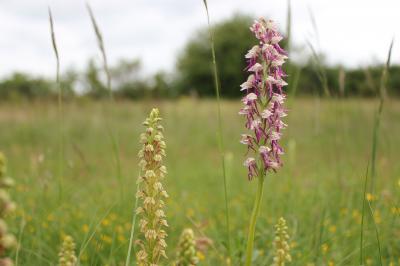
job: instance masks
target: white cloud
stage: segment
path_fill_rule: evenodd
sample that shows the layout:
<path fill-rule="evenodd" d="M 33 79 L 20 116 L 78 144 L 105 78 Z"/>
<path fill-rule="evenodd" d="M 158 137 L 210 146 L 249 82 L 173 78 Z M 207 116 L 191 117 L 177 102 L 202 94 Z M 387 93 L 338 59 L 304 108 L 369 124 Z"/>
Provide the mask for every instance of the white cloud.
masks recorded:
<path fill-rule="evenodd" d="M 95 37 L 85 7 L 85 2 L 80 0 L 49 1 L 39 0 L 7 0 L 0 3 L 0 16 L 2 20 L 0 27 L 3 36 L 0 42 L 0 57 L 2 64 L 0 75 L 8 74 L 14 71 L 27 71 L 37 74 L 52 75 L 54 71 L 54 59 L 50 39 L 47 12 L 47 5 L 51 6 L 54 18 L 57 38 L 63 69 L 73 66 L 83 69 L 89 57 L 98 56 Z M 112 1 L 92 0 L 90 3 L 103 33 L 109 58 L 112 63 L 122 57 L 133 58 L 141 57 L 146 72 L 154 72 L 161 69 L 169 70 L 173 68 L 176 56 L 189 38 L 194 34 L 195 30 L 206 25 L 206 19 L 202 0 L 116 0 Z M 320 44 L 320 48 L 326 55 L 330 63 L 340 63 L 352 66 L 384 61 L 390 40 L 394 36 L 400 37 L 400 17 L 397 13 L 400 8 L 400 2 L 396 0 L 292 0 L 293 18 L 293 39 L 298 44 L 304 44 L 308 40 Z M 225 19 L 237 12 L 258 16 L 267 16 L 273 18 L 285 29 L 287 1 L 257 0 L 208 0 L 213 23 Z M 317 42 L 310 20 L 309 9 L 313 10 L 318 26 L 319 42 Z M 398 46 L 396 43 L 393 55 L 394 61 L 399 62 Z"/>

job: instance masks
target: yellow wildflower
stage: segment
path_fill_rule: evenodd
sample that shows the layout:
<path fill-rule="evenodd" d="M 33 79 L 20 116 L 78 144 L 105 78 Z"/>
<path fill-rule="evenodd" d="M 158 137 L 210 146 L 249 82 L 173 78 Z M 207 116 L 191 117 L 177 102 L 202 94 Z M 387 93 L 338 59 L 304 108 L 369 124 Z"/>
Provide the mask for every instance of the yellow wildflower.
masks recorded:
<path fill-rule="evenodd" d="M 88 233 L 89 231 L 89 226 L 87 224 L 83 224 L 82 229 L 82 230 L 84 233 Z"/>
<path fill-rule="evenodd" d="M 331 225 L 330 227 L 329 225 L 329 232 L 334 233 L 335 233 L 337 229 L 335 225 Z"/>
<path fill-rule="evenodd" d="M 326 243 L 325 243 L 321 245 L 321 249 L 324 255 L 325 254 L 329 251 L 329 245 Z"/>

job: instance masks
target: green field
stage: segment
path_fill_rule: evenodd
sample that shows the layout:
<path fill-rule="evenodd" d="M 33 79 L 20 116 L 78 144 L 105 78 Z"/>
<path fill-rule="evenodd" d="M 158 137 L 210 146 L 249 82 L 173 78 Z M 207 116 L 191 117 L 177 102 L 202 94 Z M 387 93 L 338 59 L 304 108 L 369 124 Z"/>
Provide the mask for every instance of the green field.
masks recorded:
<path fill-rule="evenodd" d="M 225 226 L 223 186 L 216 134 L 217 129 L 216 102 L 209 100 L 184 99 L 176 101 L 119 102 L 115 103 L 83 101 L 65 104 L 63 126 L 64 154 L 62 179 L 59 175 L 59 129 L 60 121 L 57 104 L 41 103 L 0 104 L 0 149 L 8 156 L 9 174 L 17 183 L 11 193 L 18 205 L 17 215 L 10 220 L 11 229 L 19 239 L 19 252 L 10 254 L 21 265 L 55 265 L 62 237 L 66 234 L 72 235 L 76 242 L 82 265 L 124 265 L 128 247 L 138 168 L 139 134 L 145 129 L 141 124 L 153 106 L 160 108 L 165 130 L 168 175 L 165 185 L 170 197 L 167 203 L 169 257 L 174 258 L 177 239 L 184 227 L 193 227 L 198 236 L 204 235 L 213 240 L 214 245 L 201 254 L 201 265 L 225 265 Z M 373 121 L 378 104 L 373 100 L 322 100 L 309 98 L 289 102 L 290 111 L 285 122 L 289 125 L 282 139 L 286 153 L 283 157 L 285 165 L 279 173 L 267 175 L 261 213 L 257 226 L 255 265 L 270 265 L 272 260 L 272 243 L 274 236 L 274 225 L 279 217 L 284 216 L 288 223 L 292 249 L 293 265 L 358 265 L 359 259 L 361 217 L 364 181 L 371 154 Z M 377 158 L 377 173 L 371 203 L 380 240 L 383 265 L 400 265 L 400 152 L 400 102 L 396 100 L 385 103 L 380 130 Z M 238 257 L 243 256 L 248 225 L 256 183 L 247 181 L 246 170 L 242 165 L 247 150 L 240 142 L 240 134 L 244 132 L 243 119 L 237 115 L 241 102 L 237 101 L 223 101 L 222 111 L 233 244 L 233 265 L 240 265 Z M 379 265 L 379 252 L 374 226 L 368 208 L 365 215 L 364 250 L 367 265 Z M 120 148 L 122 178 L 118 180 L 109 128 L 117 137 Z"/>

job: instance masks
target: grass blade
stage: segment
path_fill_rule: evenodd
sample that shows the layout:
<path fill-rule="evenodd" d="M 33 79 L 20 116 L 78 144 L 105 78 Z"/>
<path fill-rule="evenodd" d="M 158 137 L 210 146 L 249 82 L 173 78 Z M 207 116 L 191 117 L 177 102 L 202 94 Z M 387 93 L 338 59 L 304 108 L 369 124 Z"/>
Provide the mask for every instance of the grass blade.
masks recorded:
<path fill-rule="evenodd" d="M 59 81 L 60 63 L 58 50 L 55 37 L 54 27 L 54 23 L 52 13 L 50 8 L 49 6 L 48 11 L 50 27 L 50 31 L 51 35 L 52 45 L 56 59 L 56 81 L 58 85 L 59 83 Z"/>
<path fill-rule="evenodd" d="M 227 242 L 228 258 L 231 259 L 231 245 L 230 226 L 230 222 L 228 200 L 227 183 L 225 162 L 224 155 L 224 150 L 222 128 L 221 106 L 220 101 L 220 87 L 218 75 L 218 71 L 215 52 L 214 37 L 213 31 L 210 22 L 210 17 L 208 7 L 207 0 L 203 0 L 207 16 L 207 18 L 209 33 L 210 42 L 212 54 L 212 58 L 215 90 L 217 101 L 218 123 L 218 130 L 217 137 L 220 155 L 221 159 L 223 179 L 224 189 L 225 209 L 225 213 L 227 232 Z"/>
<path fill-rule="evenodd" d="M 289 97 L 288 96 L 288 101 L 287 106 L 288 104 L 288 108 L 290 111 L 293 107 L 296 95 L 299 82 L 301 73 L 302 72 L 302 68 L 298 66 L 290 65 L 291 76 L 290 74 L 289 77 L 289 82 L 290 89 L 288 93 Z"/>
<path fill-rule="evenodd" d="M 392 39 L 389 49 L 386 63 L 383 69 L 381 78 L 379 91 L 380 97 L 379 105 L 377 113 L 375 117 L 375 121 L 373 131 L 372 149 L 371 156 L 371 172 L 370 191 L 373 195 L 374 185 L 376 177 L 376 160 L 377 146 L 379 135 L 380 122 L 382 114 L 384 102 L 386 95 L 386 87 L 388 76 L 388 70 L 390 66 L 391 55 L 394 41 Z M 365 201 L 367 182 L 367 176 L 366 178 L 364 190 L 363 206 L 362 221 L 361 235 L 360 250 L 360 266 L 362 263 L 363 256 L 362 252 L 363 230 L 363 225 L 365 206 Z M 380 244 L 379 233 L 373 214 L 372 206 L 368 200 L 369 209 L 374 225 L 378 244 L 378 248 L 380 259 L 380 263 L 382 266 L 382 260 L 381 249 Z"/>
<path fill-rule="evenodd" d="M 378 247 L 378 251 L 380 263 L 381 266 L 383 266 L 381 250 L 381 244 L 380 240 L 379 231 L 377 225 L 375 221 L 374 214 L 372 207 L 370 203 L 370 201 L 366 201 L 368 202 L 369 210 L 370 215 L 373 222 L 376 235 L 377 243 Z"/>
<path fill-rule="evenodd" d="M 16 249 L 15 260 L 15 266 L 18 266 L 19 262 L 19 257 L 21 246 L 22 238 L 25 228 L 26 224 L 25 215 L 23 215 L 21 221 L 19 233 L 18 240 L 18 244 Z"/>
<path fill-rule="evenodd" d="M 60 61 L 59 54 L 56 41 L 54 27 L 54 23 L 52 13 L 49 6 L 48 10 L 50 29 L 52 44 L 53 49 L 56 60 L 56 83 L 58 94 L 58 106 L 59 128 L 59 145 L 58 168 L 58 180 L 59 200 L 61 200 L 63 192 L 62 189 L 63 186 L 62 183 L 64 168 L 63 170 L 64 154 L 64 148 L 63 125 L 64 121 L 63 110 L 63 94 L 60 81 Z"/>
<path fill-rule="evenodd" d="M 114 100 L 111 84 L 111 77 L 104 43 L 102 34 L 94 16 L 94 14 L 89 4 L 87 2 L 86 5 L 92 24 L 95 34 L 97 39 L 98 47 L 102 55 L 103 61 L 103 68 L 106 75 L 107 89 L 109 92 L 109 97 L 111 102 L 115 101 Z M 123 199 L 123 186 L 122 179 L 120 154 L 119 143 L 118 139 L 107 122 L 107 126 L 106 124 L 108 134 L 112 142 L 112 148 L 116 165 L 117 177 L 120 183 L 121 199 Z"/>
<path fill-rule="evenodd" d="M 345 94 L 346 75 L 346 73 L 345 68 L 341 67 L 339 69 L 338 81 L 339 87 L 339 93 L 340 97 L 344 98 Z"/>
<path fill-rule="evenodd" d="M 371 175 L 370 192 L 373 193 L 376 176 L 376 160 L 377 146 L 379 138 L 379 132 L 380 124 L 383 108 L 384 102 L 386 95 L 386 90 L 387 82 L 389 74 L 388 71 L 390 66 L 391 56 L 394 40 L 392 40 L 389 49 L 386 63 L 382 71 L 380 83 L 379 94 L 380 92 L 380 98 L 378 110 L 375 119 L 373 131 L 372 149 L 371 156 Z"/>
<path fill-rule="evenodd" d="M 129 266 L 130 258 L 131 256 L 133 239 L 135 230 L 136 218 L 137 217 L 136 210 L 138 207 L 138 200 L 136 197 L 135 202 L 135 206 L 134 206 L 132 222 L 130 235 L 128 251 L 126 259 L 125 266 Z M 140 187 L 139 183 L 137 186 L 137 191 L 139 191 Z"/>
<path fill-rule="evenodd" d="M 87 2 L 86 5 L 92 24 L 95 34 L 97 39 L 98 47 L 102 55 L 103 61 L 103 66 L 106 76 L 107 84 L 107 88 L 109 92 L 109 96 L 112 100 L 113 99 L 113 95 L 111 87 L 111 77 L 108 65 L 108 61 L 102 34 L 94 16 L 94 14 L 89 4 Z"/>
<path fill-rule="evenodd" d="M 294 103 L 296 93 L 301 72 L 301 67 L 294 64 L 293 64 L 289 61 L 287 66 L 288 80 L 288 86 L 287 90 L 290 97 L 288 97 L 288 109 L 290 110 Z M 292 17 L 291 0 L 288 0 L 287 11 L 287 24 L 286 33 L 287 37 L 286 50 L 290 55 L 291 51 L 291 37 Z"/>
<path fill-rule="evenodd" d="M 291 45 L 291 35 L 292 13 L 291 4 L 291 0 L 288 0 L 287 3 L 287 15 L 286 40 L 286 47 L 285 47 L 287 52 L 290 53 Z"/>
<path fill-rule="evenodd" d="M 109 214 L 114 207 L 115 204 L 113 204 L 104 214 L 98 221 L 93 230 L 91 234 L 86 236 L 80 247 L 80 249 L 78 255 L 78 266 L 80 265 L 80 259 L 83 253 L 89 244 L 91 240 L 92 240 L 101 224 L 101 223 Z"/>
<path fill-rule="evenodd" d="M 362 212 L 361 221 L 360 240 L 360 246 L 359 250 L 360 252 L 359 265 L 363 265 L 363 247 L 364 229 L 364 225 L 365 209 L 365 205 L 367 190 L 368 179 L 368 175 L 369 165 L 367 167 L 364 184 L 364 189 L 362 199 Z"/>
<path fill-rule="evenodd" d="M 315 69 L 318 77 L 323 87 L 324 92 L 325 96 L 330 96 L 330 93 L 328 85 L 327 75 L 321 59 L 320 54 L 315 48 L 312 44 L 312 43 L 308 41 L 307 43 L 312 53 L 312 56 L 314 60 Z M 311 8 L 309 8 L 309 12 L 310 18 L 317 41 L 317 47 L 320 48 L 319 33 L 316 20 L 313 12 Z"/>
<path fill-rule="evenodd" d="M 312 53 L 312 57 L 314 60 L 314 65 L 318 78 L 320 81 L 322 85 L 325 96 L 330 96 L 330 93 L 328 85 L 328 81 L 327 77 L 326 72 L 319 54 L 317 52 L 313 45 L 309 42 L 307 42 L 308 45 Z"/>
<path fill-rule="evenodd" d="M 318 264 L 318 260 L 320 256 L 320 250 L 324 233 L 324 224 L 326 215 L 326 211 L 325 207 L 322 211 L 321 217 L 319 223 L 319 231 L 318 238 L 315 242 L 315 250 L 314 263 L 317 264 Z"/>
<path fill-rule="evenodd" d="M 317 39 L 318 45 L 320 44 L 319 39 L 319 32 L 316 20 L 314 14 L 314 13 L 311 8 L 312 7 L 308 7 L 308 10 L 311 22 L 314 32 L 315 35 Z"/>

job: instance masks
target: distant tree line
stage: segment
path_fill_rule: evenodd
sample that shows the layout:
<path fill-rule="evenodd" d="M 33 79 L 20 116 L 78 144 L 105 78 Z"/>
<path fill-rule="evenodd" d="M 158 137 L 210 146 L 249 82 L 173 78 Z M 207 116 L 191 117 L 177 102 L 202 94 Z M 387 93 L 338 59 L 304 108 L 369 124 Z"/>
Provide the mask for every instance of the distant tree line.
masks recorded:
<path fill-rule="evenodd" d="M 127 99 L 136 99 L 145 97 L 168 98 L 174 98 L 184 95 L 193 95 L 201 97 L 214 97 L 214 91 L 211 60 L 211 52 L 208 33 L 207 29 L 200 29 L 188 42 L 182 51 L 178 56 L 174 73 L 159 72 L 150 77 L 142 74 L 140 61 L 136 59 L 119 61 L 116 65 L 110 67 L 113 93 L 116 98 Z M 377 95 L 383 65 L 352 69 L 348 69 L 338 66 L 327 66 L 322 63 L 322 68 L 316 69 L 316 65 L 311 58 L 303 62 L 288 62 L 286 68 L 290 81 L 290 85 L 287 89 L 290 94 L 294 89 L 297 95 L 323 94 L 322 84 L 317 71 L 323 71 L 327 81 L 327 85 L 331 95 L 347 97 L 351 96 L 372 97 Z M 252 20 L 249 16 L 237 15 L 230 19 L 215 25 L 213 29 L 222 96 L 229 98 L 239 97 L 243 94 L 239 91 L 239 85 L 246 79 L 244 54 L 256 43 L 249 30 Z M 60 79 L 63 96 L 67 99 L 77 97 L 87 97 L 97 99 L 108 97 L 104 74 L 100 63 L 90 59 L 84 71 L 67 70 Z M 39 99 L 57 97 L 57 86 L 53 80 L 40 77 L 35 77 L 22 73 L 15 73 L 0 81 L 0 100 Z M 389 71 L 388 94 L 400 96 L 400 66 L 392 66 Z"/>

